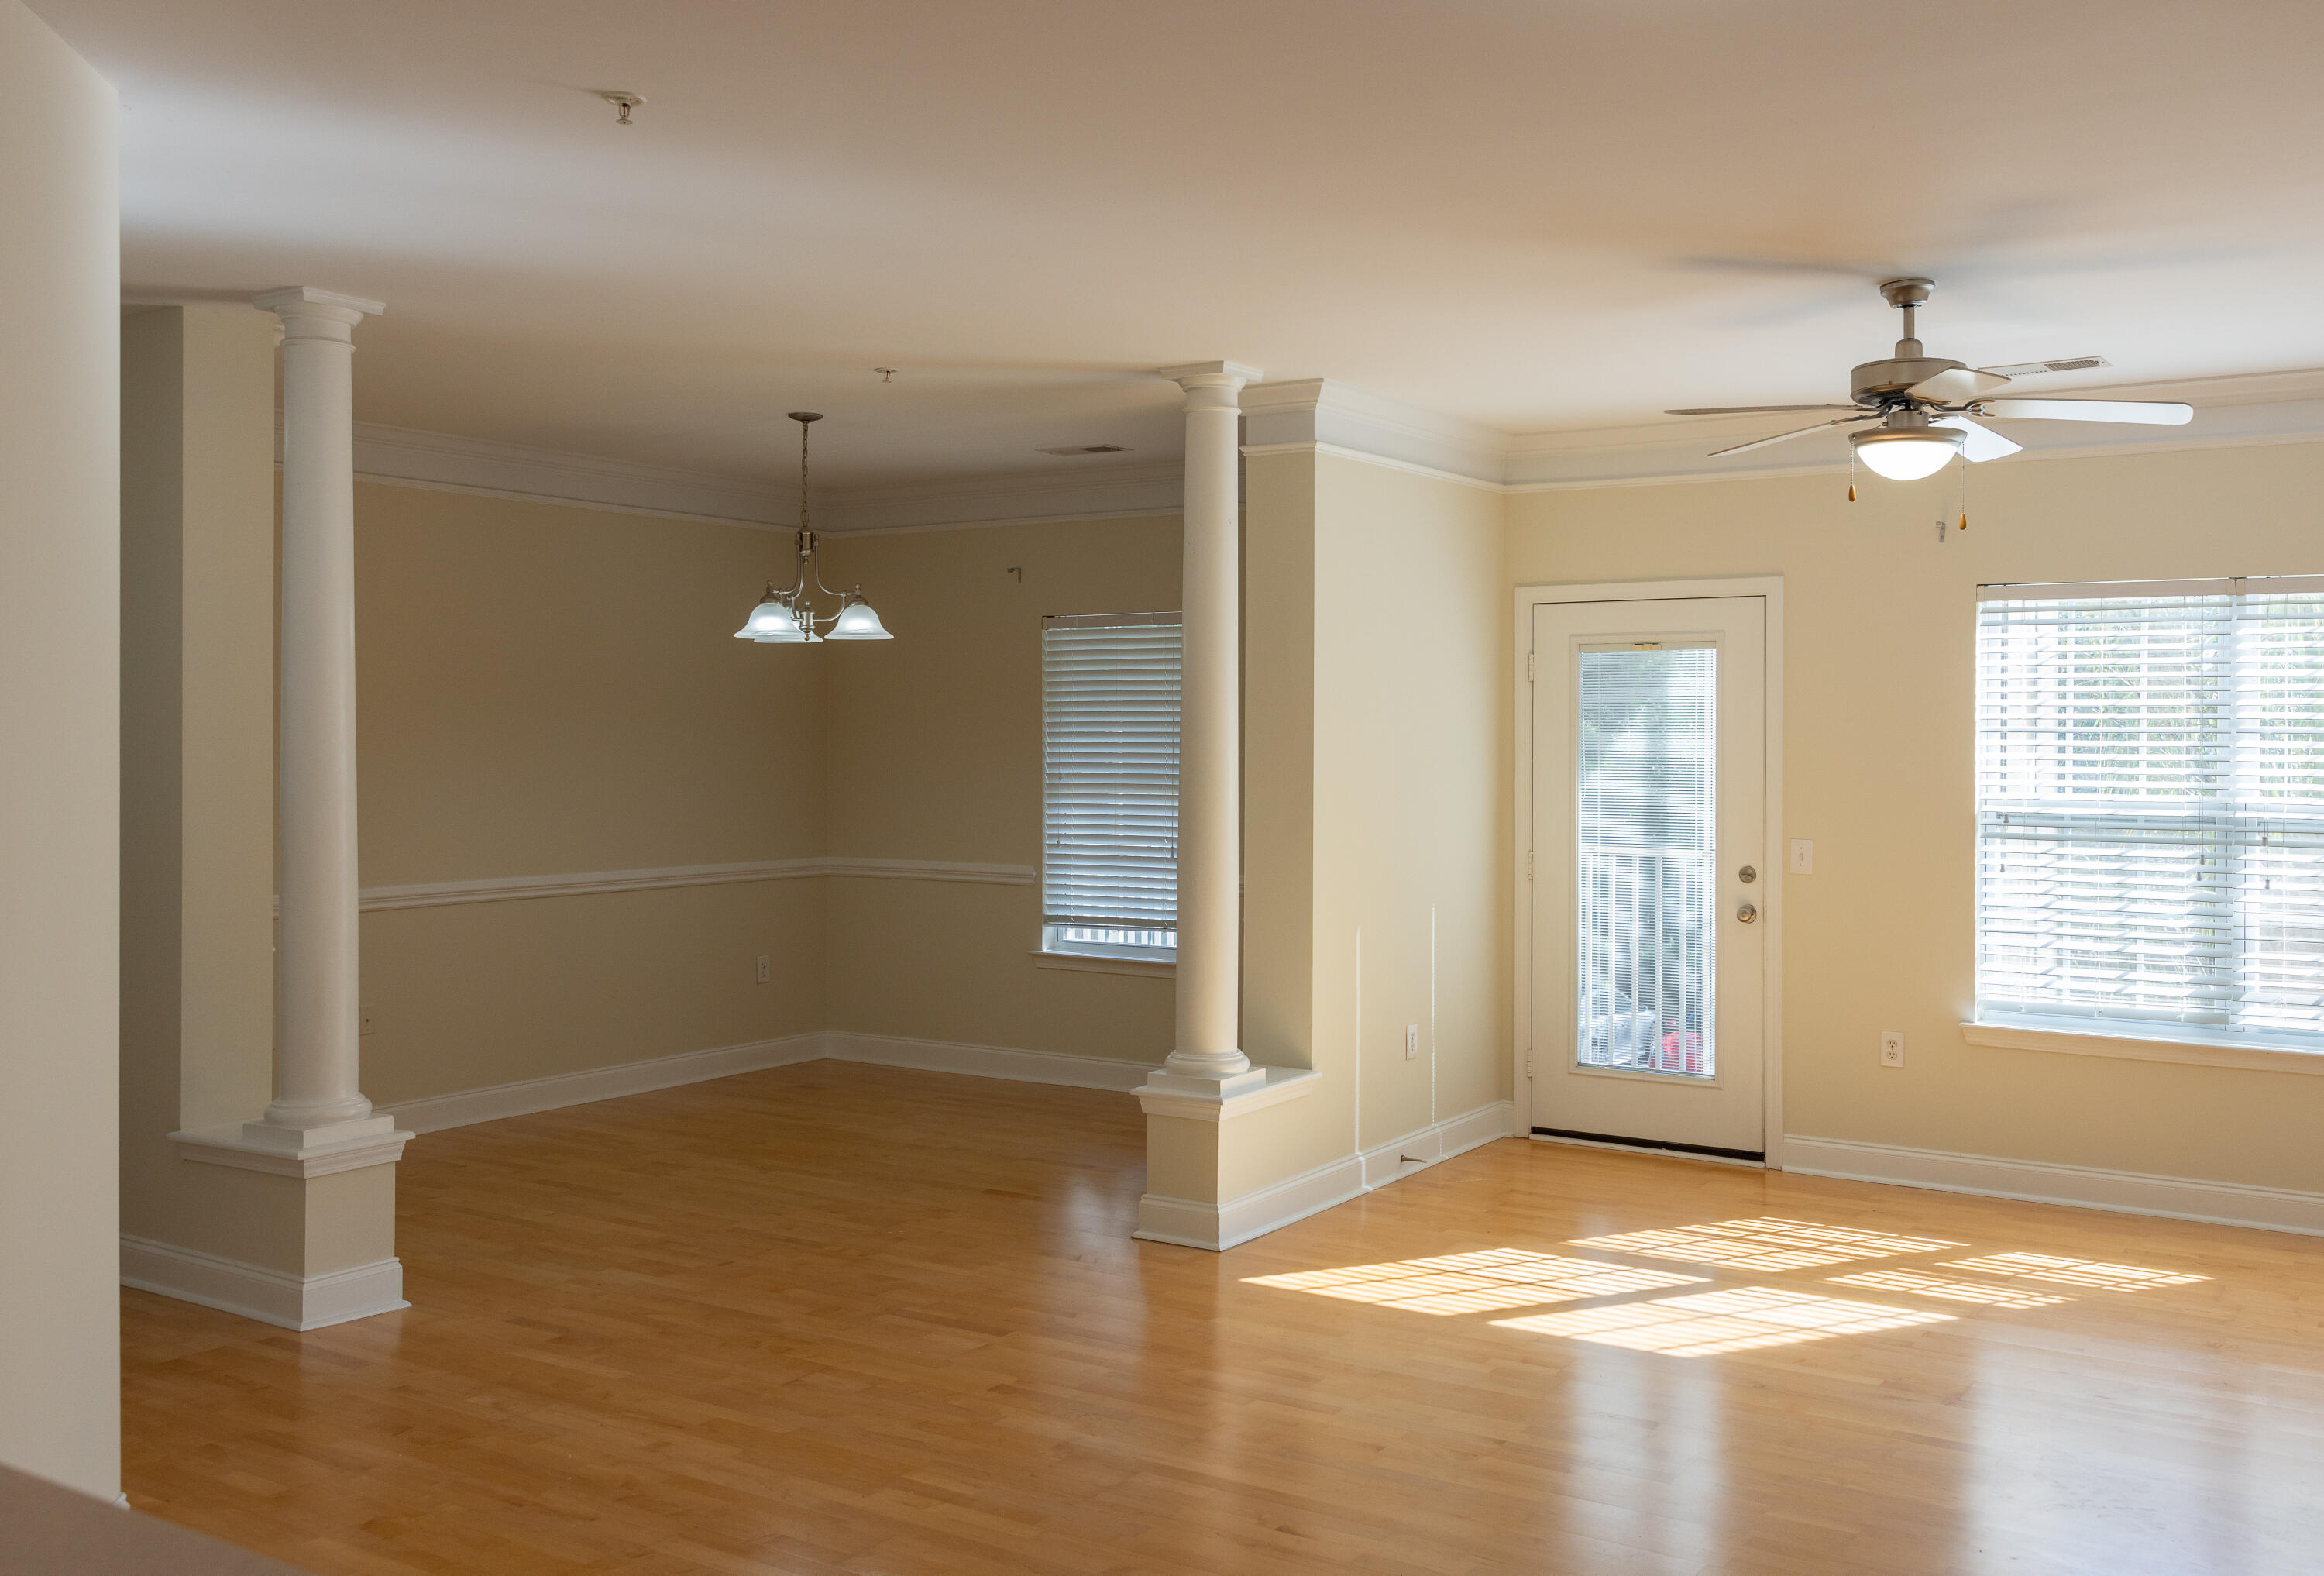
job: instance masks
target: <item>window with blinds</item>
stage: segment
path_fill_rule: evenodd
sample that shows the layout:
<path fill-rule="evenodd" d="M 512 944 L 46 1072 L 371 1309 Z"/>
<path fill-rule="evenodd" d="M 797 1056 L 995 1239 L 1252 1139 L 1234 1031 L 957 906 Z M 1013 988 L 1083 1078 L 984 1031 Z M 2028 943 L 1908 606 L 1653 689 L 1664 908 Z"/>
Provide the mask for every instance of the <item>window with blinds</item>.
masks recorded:
<path fill-rule="evenodd" d="M 1978 675 L 1978 992 L 1980 1019 L 2148 1036 L 2324 1052 L 2324 576 L 2110 585 L 1984 587 L 1979 594 Z"/>
<path fill-rule="evenodd" d="M 1050 616 L 1043 628 L 1044 777 L 1042 898 L 1044 949 L 1101 955 L 1163 959 L 1175 958 L 1181 615 L 1175 613 Z"/>

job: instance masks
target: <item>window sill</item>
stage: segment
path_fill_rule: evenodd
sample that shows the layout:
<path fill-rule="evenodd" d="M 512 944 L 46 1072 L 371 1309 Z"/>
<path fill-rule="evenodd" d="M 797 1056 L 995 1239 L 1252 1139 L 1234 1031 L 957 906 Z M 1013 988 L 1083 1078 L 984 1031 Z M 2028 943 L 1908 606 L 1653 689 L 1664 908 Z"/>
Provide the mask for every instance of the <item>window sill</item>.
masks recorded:
<path fill-rule="evenodd" d="M 2195 1040 L 2072 1031 L 2012 1024 L 1970 1022 L 1960 1025 L 1966 1042 L 1974 1046 L 2324 1076 L 2324 1054 L 2246 1046 L 2227 1046 Z"/>
<path fill-rule="evenodd" d="M 1156 978 L 1176 979 L 1176 962 L 1088 954 L 1036 949 L 1030 954 L 1037 967 Z"/>

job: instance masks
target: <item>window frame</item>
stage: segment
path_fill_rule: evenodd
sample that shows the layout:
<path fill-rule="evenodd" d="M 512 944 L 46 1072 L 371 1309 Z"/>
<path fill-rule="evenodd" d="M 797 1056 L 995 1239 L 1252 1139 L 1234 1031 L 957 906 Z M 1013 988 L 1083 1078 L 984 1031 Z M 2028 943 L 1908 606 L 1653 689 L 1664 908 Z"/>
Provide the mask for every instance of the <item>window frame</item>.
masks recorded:
<path fill-rule="evenodd" d="M 1975 1016 L 1960 1026 L 1968 1043 L 1979 1046 L 2324 1075 L 2324 1025 L 2313 1031 L 2236 1027 L 2243 992 L 2248 990 L 2242 963 L 2250 924 L 2245 917 L 2247 890 L 2238 880 L 2226 884 L 2234 959 L 2228 975 L 2236 997 L 2220 1025 L 2151 1017 L 2084 1015 L 1987 1000 L 1986 971 L 1987 890 L 1985 871 L 1988 788 L 1986 772 L 1987 724 L 1983 709 L 1988 674 L 1982 609 L 1989 603 L 2162 600 L 2324 594 L 2324 576 L 2212 577 L 2185 580 L 1985 585 L 1978 586 L 1978 620 L 1972 685 L 1980 707 L 1973 735 L 1972 760 L 1977 871 L 1973 937 L 1977 975 Z M 2244 801 L 2231 793 L 2210 802 L 2210 811 L 2150 811 L 2153 820 L 2200 820 L 2236 816 Z M 2231 712 L 2245 689 L 2232 670 L 2221 680 L 2218 702 Z M 2231 607 L 2226 615 L 2231 664 L 2242 657 L 2238 615 Z M 2259 820 L 2324 822 L 2324 810 L 2249 817 Z M 2221 727 L 2230 760 L 2236 743 L 2231 721 Z"/>
<path fill-rule="evenodd" d="M 1140 613 L 1046 615 L 1042 622 L 1042 785 L 1040 818 L 1041 858 L 1037 875 L 1041 920 L 1033 960 L 1041 966 L 1139 975 L 1176 975 L 1176 750 L 1172 751 L 1170 868 L 1173 882 L 1168 945 L 1068 934 L 1074 931 L 1115 931 L 1126 935 L 1163 933 L 1163 926 L 1074 920 L 1056 912 L 1051 899 L 1053 837 L 1052 790 L 1056 779 L 1050 761 L 1057 742 L 1052 725 L 1050 632 L 1057 629 L 1169 628 L 1182 632 L 1176 663 L 1172 669 L 1174 702 L 1183 673 L 1183 614 L 1176 610 Z"/>

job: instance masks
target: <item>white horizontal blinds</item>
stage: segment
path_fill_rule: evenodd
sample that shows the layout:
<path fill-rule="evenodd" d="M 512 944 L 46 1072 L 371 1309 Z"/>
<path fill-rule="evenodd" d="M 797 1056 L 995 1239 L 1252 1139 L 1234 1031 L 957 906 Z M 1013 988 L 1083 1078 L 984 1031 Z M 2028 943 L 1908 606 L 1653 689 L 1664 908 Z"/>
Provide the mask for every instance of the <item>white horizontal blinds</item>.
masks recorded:
<path fill-rule="evenodd" d="M 2220 581 L 2143 586 L 1990 588 L 1980 606 L 1978 673 L 1978 991 L 1981 1010 L 2199 1027 L 2209 1035 L 2324 1045 L 2324 584 Z"/>
<path fill-rule="evenodd" d="M 1711 915 L 1715 859 L 1717 651 L 1709 646 L 1585 650 L 1578 653 L 1576 935 L 1578 947 L 1576 1057 L 1581 1065 L 1715 1076 L 1714 994 L 1716 928 Z"/>
<path fill-rule="evenodd" d="M 1044 788 L 1043 907 L 1054 940 L 1111 947 L 1165 948 L 1175 945 L 1181 614 L 1056 615 L 1045 621 L 1043 634 Z"/>
<path fill-rule="evenodd" d="M 2248 807 L 2236 857 L 2242 943 L 2237 1024 L 2258 1033 L 2324 1036 L 2324 590 L 2294 594 L 2245 595 L 2236 626 L 2236 723 L 2233 761 L 2236 802 Z"/>

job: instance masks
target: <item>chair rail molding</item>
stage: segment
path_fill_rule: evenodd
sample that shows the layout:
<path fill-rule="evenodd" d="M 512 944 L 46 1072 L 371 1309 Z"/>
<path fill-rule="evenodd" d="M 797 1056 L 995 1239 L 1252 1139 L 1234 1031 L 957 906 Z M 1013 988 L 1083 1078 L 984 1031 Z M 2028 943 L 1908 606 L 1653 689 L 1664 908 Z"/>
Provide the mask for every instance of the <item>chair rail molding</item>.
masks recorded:
<path fill-rule="evenodd" d="M 828 877 L 901 880 L 1025 887 L 1038 884 L 1034 867 L 1029 865 L 836 856 L 814 857 L 588 872 L 527 875 L 364 888 L 359 893 L 359 908 L 364 912 L 430 908 L 678 888 Z"/>

